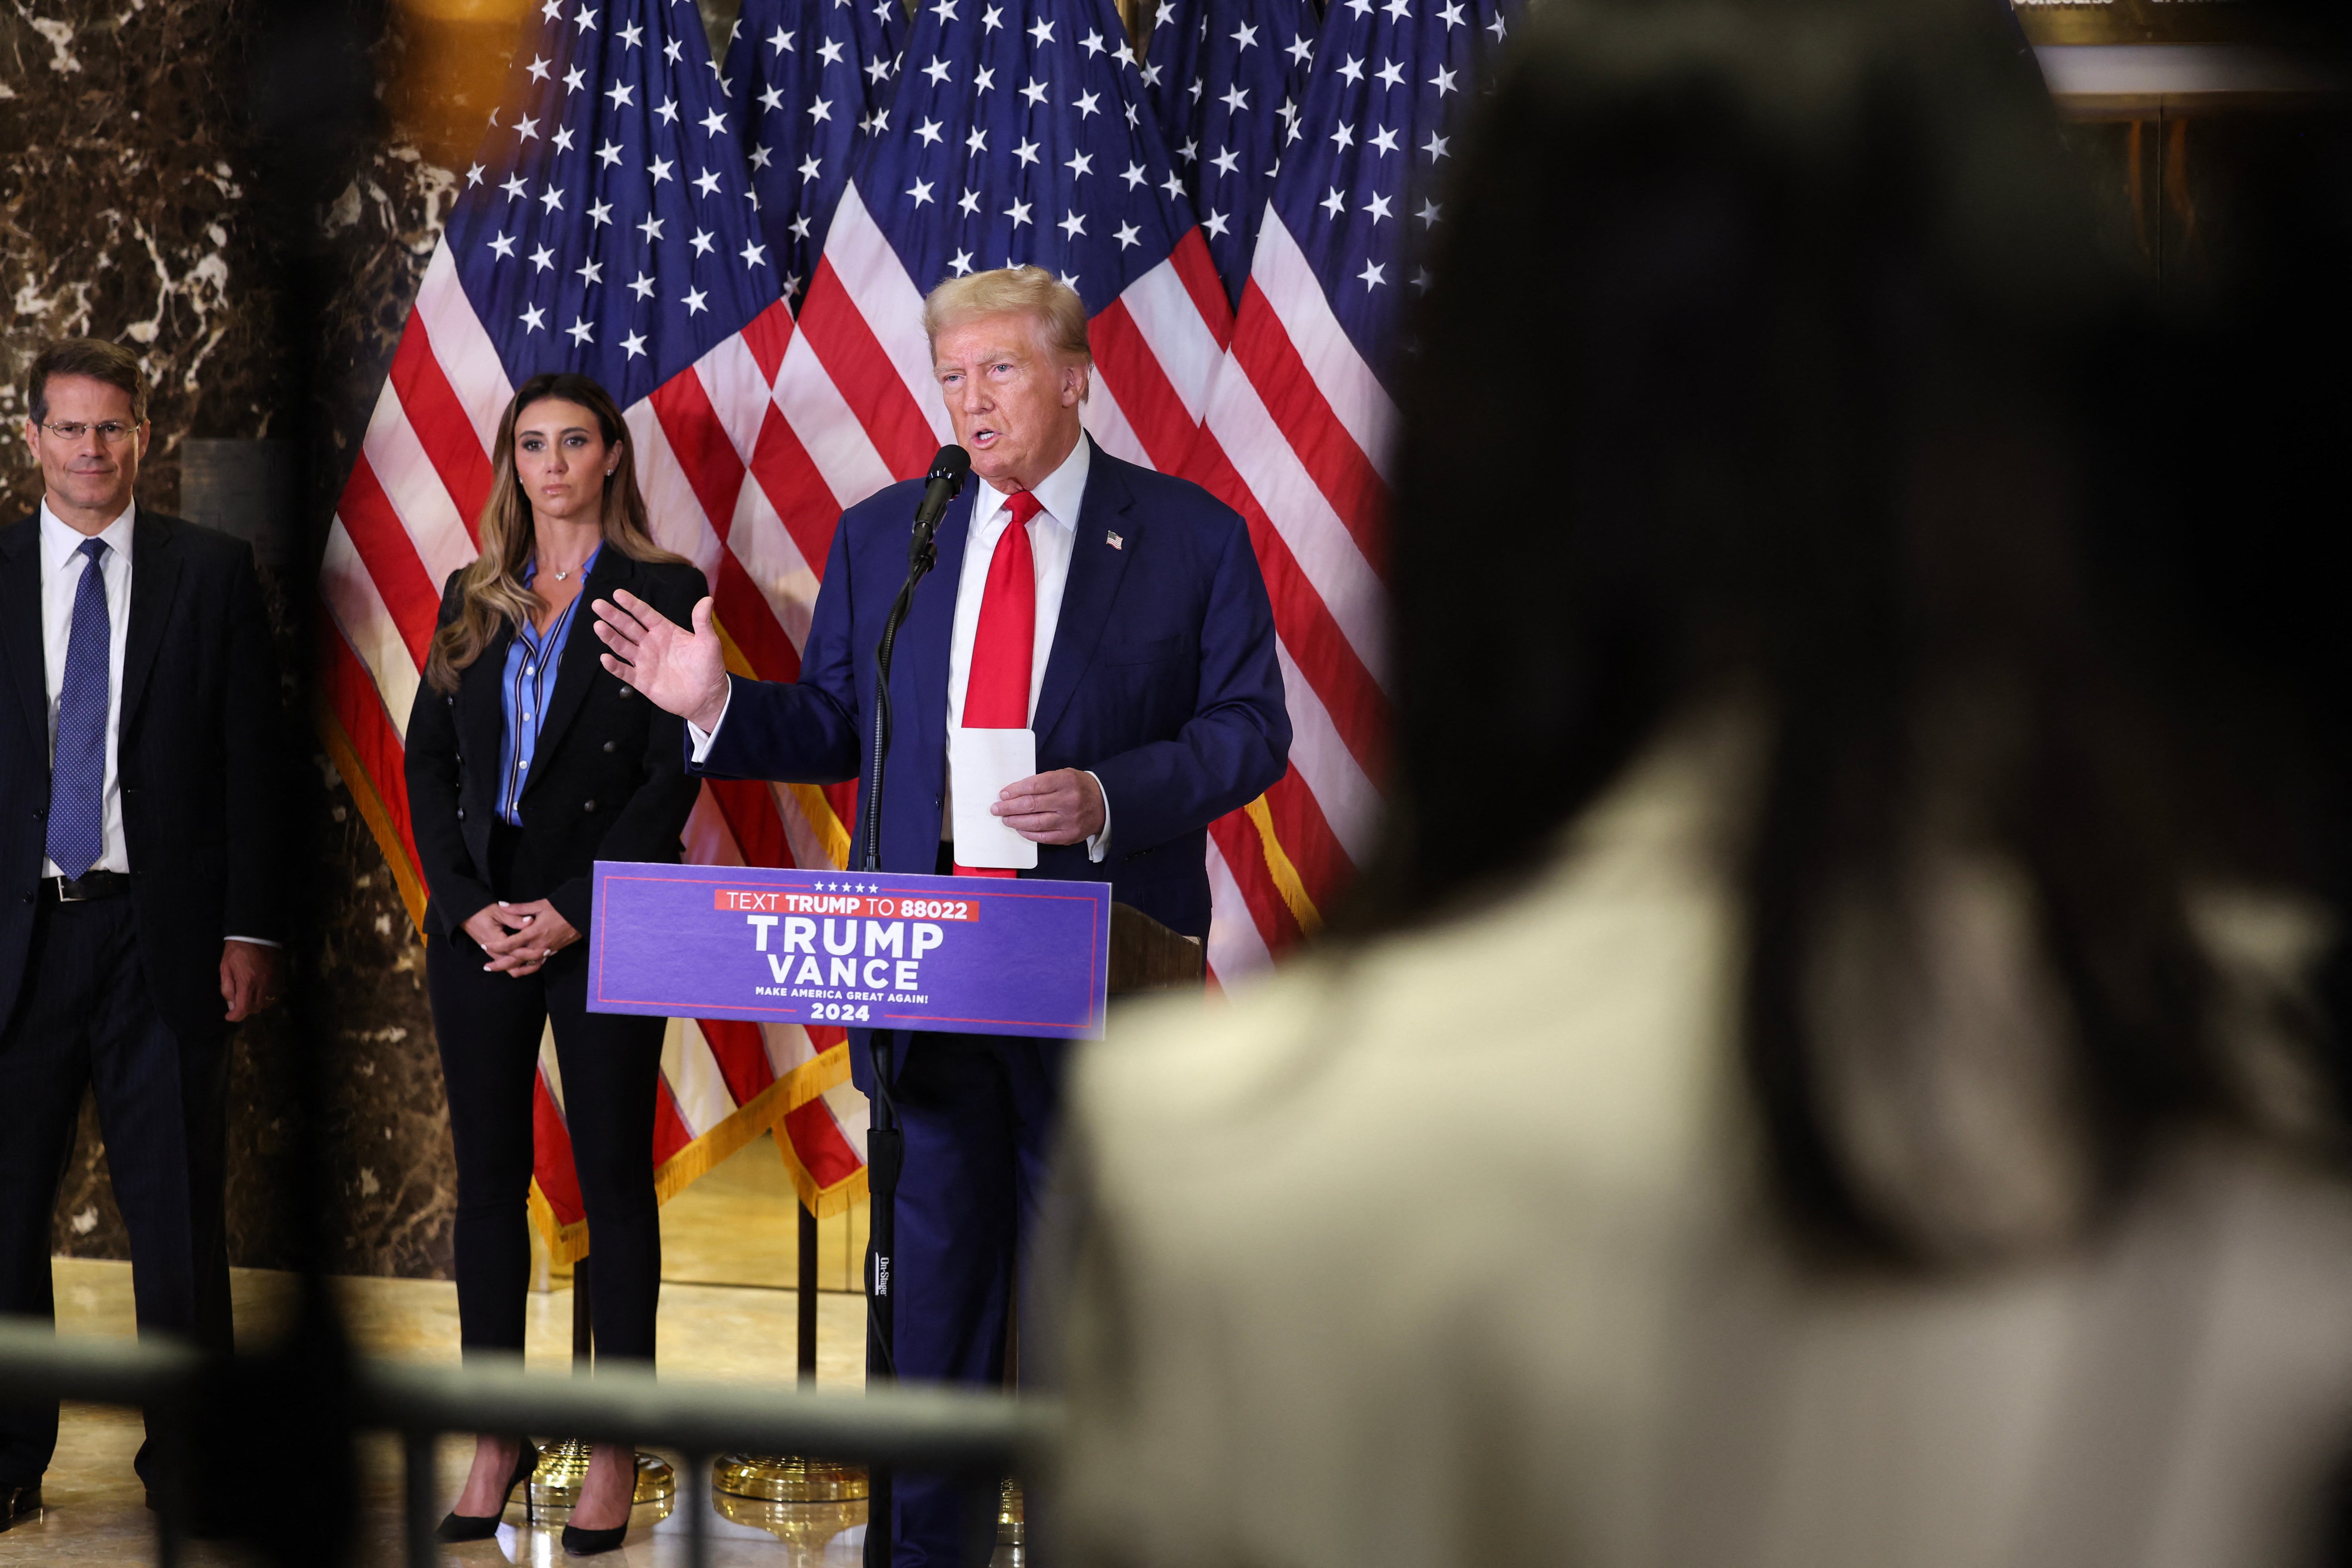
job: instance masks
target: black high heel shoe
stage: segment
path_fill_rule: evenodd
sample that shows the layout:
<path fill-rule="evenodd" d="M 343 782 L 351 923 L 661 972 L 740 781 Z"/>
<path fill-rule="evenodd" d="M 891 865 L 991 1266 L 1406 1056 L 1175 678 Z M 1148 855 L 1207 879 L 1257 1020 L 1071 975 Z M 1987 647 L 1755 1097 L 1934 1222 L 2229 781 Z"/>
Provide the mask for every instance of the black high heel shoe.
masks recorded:
<path fill-rule="evenodd" d="M 516 1468 L 500 1500 L 499 1508 L 488 1516 L 470 1516 L 450 1511 L 436 1530 L 436 1539 L 446 1544 L 487 1539 L 496 1534 L 502 1519 L 503 1510 L 517 1486 L 525 1483 L 536 1468 L 541 1456 L 535 1446 L 527 1437 L 522 1440 Z M 526 1489 L 526 1523 L 530 1521 L 533 1510 L 529 1493 Z"/>
<path fill-rule="evenodd" d="M 612 1552 L 623 1546 L 628 1527 L 628 1518 L 625 1512 L 621 1524 L 610 1528 L 590 1529 L 566 1523 L 562 1533 L 562 1545 L 567 1556 L 586 1557 Z"/>

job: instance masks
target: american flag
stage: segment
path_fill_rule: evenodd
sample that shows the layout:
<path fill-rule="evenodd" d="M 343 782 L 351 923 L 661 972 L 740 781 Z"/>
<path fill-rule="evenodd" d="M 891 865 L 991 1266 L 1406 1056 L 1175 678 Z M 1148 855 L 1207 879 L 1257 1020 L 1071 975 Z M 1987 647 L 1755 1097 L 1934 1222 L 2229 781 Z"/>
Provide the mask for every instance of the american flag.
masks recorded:
<path fill-rule="evenodd" d="M 1315 21 L 1303 0 L 1157 0 L 1142 76 L 1229 298 L 1238 305 L 1281 153 L 1280 131 L 1295 123 L 1312 52 Z"/>
<path fill-rule="evenodd" d="M 543 370 L 575 369 L 598 378 L 624 408 L 656 537 L 702 567 L 712 583 L 737 668 L 790 678 L 811 595 L 763 518 L 740 514 L 736 504 L 791 323 L 773 245 L 759 231 L 743 151 L 696 8 L 687 0 L 544 0 L 429 266 L 331 530 L 321 580 L 331 622 L 322 647 L 328 743 L 420 922 L 424 905 L 401 769 L 402 739 L 447 574 L 477 555 L 474 524 L 491 483 L 489 447 L 512 386 Z M 771 1125 L 786 1131 L 804 1198 L 837 1209 L 861 1190 L 865 1116 L 838 1031 L 689 1020 L 673 1025 L 664 1057 L 654 1156 L 665 1199 Z M 818 792 L 749 784 L 707 785 L 685 833 L 689 858 L 707 863 L 840 865 L 847 849 L 837 807 Z M 554 1056 L 541 1054 L 534 1210 L 560 1258 L 577 1258 L 586 1244 Z"/>
<path fill-rule="evenodd" d="M 786 301 L 798 305 L 818 257 L 856 150 L 887 101 L 908 24 L 901 0 L 745 0 L 726 55 L 723 83 L 736 97 L 736 120 L 751 165 L 761 227 L 782 268 L 780 282 Z"/>
<path fill-rule="evenodd" d="M 1394 403 L 1385 384 L 1400 299 L 1421 279 L 1413 254 L 1443 216 L 1437 196 L 1461 106 L 1480 80 L 1480 66 L 1509 29 L 1499 0 L 1343 0 L 1324 16 L 1297 110 L 1280 132 L 1279 166 L 1258 230 L 1231 337 L 1188 473 L 1248 519 L 1273 601 L 1294 738 L 1288 773 L 1247 812 L 1289 922 L 1307 931 L 1368 854 L 1390 709 L 1384 681 L 1385 592 L 1380 536 Z M 1256 931 L 1228 924 L 1212 934 L 1211 959 L 1223 973 L 1244 971 L 1296 937 L 1263 898 L 1251 899 Z M 1227 842 L 1228 864 L 1246 858 L 1239 844 Z"/>

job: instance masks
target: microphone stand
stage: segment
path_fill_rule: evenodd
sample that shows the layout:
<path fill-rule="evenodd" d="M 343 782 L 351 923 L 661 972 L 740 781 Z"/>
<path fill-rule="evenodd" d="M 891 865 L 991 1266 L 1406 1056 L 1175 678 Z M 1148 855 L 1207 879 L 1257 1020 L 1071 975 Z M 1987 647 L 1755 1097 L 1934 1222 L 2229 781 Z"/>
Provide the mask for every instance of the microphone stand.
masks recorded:
<path fill-rule="evenodd" d="M 903 1162 L 904 1141 L 891 1089 L 895 1041 L 891 1031 L 876 1030 L 869 1040 L 874 1079 L 867 1153 L 870 1212 L 866 1284 L 868 1306 L 868 1382 L 895 1380 L 892 1268 L 895 1247 L 895 1193 Z M 889 611 L 876 653 L 877 679 L 873 726 L 872 763 L 863 808 L 861 870 L 878 873 L 882 794 L 892 725 L 890 671 L 896 637 L 910 610 L 915 588 L 936 563 L 936 519 L 927 527 L 919 517 L 910 548 L 908 574 Z M 894 1531 L 891 1470 L 877 1464 L 869 1468 L 868 1520 L 864 1559 L 866 1568 L 890 1568 Z"/>

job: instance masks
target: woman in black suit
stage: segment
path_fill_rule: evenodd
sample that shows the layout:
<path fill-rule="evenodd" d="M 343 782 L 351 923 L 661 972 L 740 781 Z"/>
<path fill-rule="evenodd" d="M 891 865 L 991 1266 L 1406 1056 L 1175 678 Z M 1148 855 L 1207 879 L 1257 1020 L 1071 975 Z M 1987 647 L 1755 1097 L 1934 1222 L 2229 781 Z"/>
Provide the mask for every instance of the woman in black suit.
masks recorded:
<path fill-rule="evenodd" d="M 459 1178 L 455 1258 L 465 1351 L 522 1352 L 530 1258 L 526 1205 L 532 1169 L 533 1083 L 543 1026 L 551 1020 L 574 1163 L 595 1252 L 589 1284 L 599 1357 L 652 1361 L 659 1275 L 659 1225 L 650 1158 L 664 1020 L 585 1012 L 585 946 L 594 859 L 675 862 L 698 784 L 684 775 L 684 727 L 601 668 L 587 602 L 625 587 L 682 622 L 707 591 L 702 573 L 654 542 L 618 407 L 589 377 L 561 373 L 534 377 L 518 390 L 500 424 L 492 490 L 478 524 L 479 559 L 451 575 L 407 732 L 406 773 L 414 831 L 429 891 L 427 983 L 448 1094 Z M 620 1545 L 635 1485 L 635 1452 L 626 1445 L 598 1445 L 563 1539 L 567 1552 L 582 1555 Z M 537 1459 L 526 1438 L 484 1434 L 444 1541 L 493 1534 L 507 1497 Z"/>

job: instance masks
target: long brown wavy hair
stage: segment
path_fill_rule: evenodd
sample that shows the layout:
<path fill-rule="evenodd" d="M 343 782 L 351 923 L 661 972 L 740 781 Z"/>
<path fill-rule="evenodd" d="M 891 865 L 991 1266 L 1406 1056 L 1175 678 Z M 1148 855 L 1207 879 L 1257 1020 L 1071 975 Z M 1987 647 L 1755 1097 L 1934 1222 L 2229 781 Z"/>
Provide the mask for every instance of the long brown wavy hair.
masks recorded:
<path fill-rule="evenodd" d="M 461 603 L 457 616 L 436 631 L 424 674 L 427 684 L 438 692 L 454 692 L 461 674 L 509 623 L 517 625 L 543 606 L 543 600 L 523 584 L 523 573 L 535 543 L 531 511 L 514 465 L 514 439 L 520 414 L 537 402 L 563 399 L 593 412 L 605 442 L 619 457 L 604 483 L 601 522 L 604 542 L 641 563 L 675 563 L 684 559 L 656 543 L 634 468 L 633 451 L 621 414 L 609 394 L 592 377 L 563 371 L 535 375 L 518 389 L 502 416 L 494 450 L 494 484 L 477 524 L 481 553 L 460 577 Z"/>

